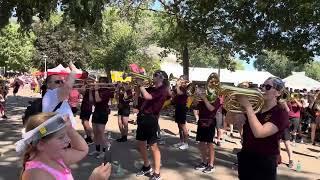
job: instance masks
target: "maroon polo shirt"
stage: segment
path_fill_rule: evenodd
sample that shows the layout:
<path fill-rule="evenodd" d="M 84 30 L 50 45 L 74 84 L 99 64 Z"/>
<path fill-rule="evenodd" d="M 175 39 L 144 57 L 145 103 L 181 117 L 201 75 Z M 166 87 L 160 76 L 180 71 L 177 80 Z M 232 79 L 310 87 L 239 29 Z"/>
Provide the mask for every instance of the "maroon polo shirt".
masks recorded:
<path fill-rule="evenodd" d="M 260 112 L 256 114 L 257 117 L 259 121 L 262 125 L 266 123 L 266 122 L 270 122 L 274 124 L 274 125 L 278 127 L 279 131 L 273 135 L 263 138 L 255 138 L 249 124 L 247 119 L 243 127 L 243 145 L 242 150 L 250 152 L 258 153 L 264 155 L 277 155 L 280 153 L 279 150 L 279 144 L 278 142 L 285 128 L 288 127 L 289 123 L 289 119 L 288 112 L 284 109 L 279 106 L 281 105 L 278 105 L 267 111 L 263 113 Z"/>
<path fill-rule="evenodd" d="M 90 102 L 89 99 L 89 91 L 91 91 L 87 89 L 84 94 L 83 97 L 81 105 L 81 111 L 86 112 L 92 112 L 92 110 L 93 102 Z"/>
<path fill-rule="evenodd" d="M 180 88 L 180 90 L 184 93 L 180 95 L 176 93 L 176 96 L 174 98 L 174 102 L 177 104 L 182 105 L 186 105 L 187 103 L 188 96 L 187 96 L 185 88 Z"/>
<path fill-rule="evenodd" d="M 152 99 L 150 100 L 144 100 L 140 108 L 140 111 L 147 114 L 152 114 L 156 116 L 159 116 L 161 110 L 164 103 L 167 99 L 169 95 L 167 87 L 163 85 L 163 86 L 157 88 L 153 87 L 147 89 L 148 93 L 150 93 L 152 97 Z"/>
<path fill-rule="evenodd" d="M 213 111 L 209 111 L 204 102 L 205 101 L 200 101 L 197 106 L 197 107 L 199 110 L 199 118 L 198 125 L 202 127 L 206 127 L 215 122 L 214 120 L 215 118 L 216 113 L 221 106 L 222 104 L 220 102 L 219 98 L 218 98 L 215 100 L 216 101 L 210 104 L 214 106 L 214 110 Z"/>
<path fill-rule="evenodd" d="M 129 105 L 130 101 L 126 100 L 124 100 L 124 94 L 120 94 L 119 92 L 119 104 L 125 105 Z M 127 99 L 132 99 L 133 94 L 132 93 L 131 89 L 130 89 L 126 91 L 127 97 Z"/>
<path fill-rule="evenodd" d="M 97 112 L 107 112 L 109 108 L 108 103 L 110 99 L 114 97 L 114 93 L 113 92 L 106 89 L 100 89 L 98 90 L 101 100 L 100 102 L 96 102 L 95 97 L 95 91 L 93 91 L 93 96 L 94 100 L 95 110 Z"/>

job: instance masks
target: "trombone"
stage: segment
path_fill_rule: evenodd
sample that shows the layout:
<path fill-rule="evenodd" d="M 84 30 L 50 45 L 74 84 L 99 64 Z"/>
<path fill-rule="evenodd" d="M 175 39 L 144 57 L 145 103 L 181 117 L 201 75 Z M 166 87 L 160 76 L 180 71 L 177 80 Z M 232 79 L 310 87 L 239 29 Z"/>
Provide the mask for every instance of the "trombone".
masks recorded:
<path fill-rule="evenodd" d="M 97 87 L 98 85 L 98 89 L 108 89 L 114 91 L 115 91 L 116 87 L 113 83 L 90 83 L 86 84 L 78 83 L 73 85 L 73 89 L 77 89 L 79 90 L 84 88 L 85 89 L 94 89 L 96 85 Z"/>

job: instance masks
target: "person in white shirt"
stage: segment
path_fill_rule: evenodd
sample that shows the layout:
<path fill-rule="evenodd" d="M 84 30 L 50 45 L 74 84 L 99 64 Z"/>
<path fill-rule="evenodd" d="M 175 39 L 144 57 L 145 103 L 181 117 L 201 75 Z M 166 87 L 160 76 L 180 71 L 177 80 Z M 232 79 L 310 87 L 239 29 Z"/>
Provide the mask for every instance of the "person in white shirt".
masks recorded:
<path fill-rule="evenodd" d="M 76 68 L 72 63 L 69 64 L 71 70 L 72 70 L 70 74 L 69 74 L 64 82 L 63 77 L 57 74 L 51 75 L 47 77 L 46 82 L 47 87 L 47 91 L 44 95 L 42 101 L 42 112 L 53 112 L 59 103 L 62 102 L 61 106 L 55 111 L 63 115 L 68 114 L 72 124 L 72 127 L 75 127 L 76 123 L 75 119 L 72 112 L 71 108 L 68 102 L 69 94 L 72 89 L 75 79 L 75 73 L 77 69 Z"/>

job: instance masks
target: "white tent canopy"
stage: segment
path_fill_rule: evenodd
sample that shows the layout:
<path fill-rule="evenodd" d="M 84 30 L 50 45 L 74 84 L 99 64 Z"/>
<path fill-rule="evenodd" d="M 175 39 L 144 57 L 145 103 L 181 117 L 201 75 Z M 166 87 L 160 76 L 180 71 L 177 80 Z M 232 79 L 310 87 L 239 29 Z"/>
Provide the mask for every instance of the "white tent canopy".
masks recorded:
<path fill-rule="evenodd" d="M 292 88 L 295 89 L 307 89 L 308 91 L 310 90 L 319 89 L 320 87 L 320 82 L 317 81 L 313 79 L 306 76 L 305 73 L 306 72 L 292 72 L 292 75 L 291 75 L 284 79 L 283 80 L 285 83 L 286 87 Z"/>
<path fill-rule="evenodd" d="M 233 83 L 236 85 L 240 83 L 245 81 L 249 81 L 255 84 L 261 85 L 266 79 L 273 76 L 271 73 L 264 71 L 253 71 L 237 70 L 233 72 L 226 69 L 222 69 L 221 68 L 220 73 L 221 82 Z M 206 81 L 209 75 L 213 72 L 214 72 L 218 73 L 218 69 L 212 68 L 204 68 L 190 67 L 189 70 L 189 79 L 192 81 Z M 168 75 L 172 73 L 175 77 L 178 77 L 183 74 L 183 68 L 180 64 L 176 63 L 173 63 L 165 62 L 161 64 L 161 69 L 167 73 Z"/>

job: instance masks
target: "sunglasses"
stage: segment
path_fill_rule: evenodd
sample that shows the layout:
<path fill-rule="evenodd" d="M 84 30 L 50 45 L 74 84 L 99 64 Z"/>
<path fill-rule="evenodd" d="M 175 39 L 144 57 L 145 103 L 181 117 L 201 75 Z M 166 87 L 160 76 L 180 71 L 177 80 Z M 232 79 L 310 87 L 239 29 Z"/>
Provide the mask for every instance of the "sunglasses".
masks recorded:
<path fill-rule="evenodd" d="M 269 91 L 272 87 L 273 89 L 273 86 L 268 84 L 263 84 L 262 83 L 261 88 L 264 88 Z"/>
<path fill-rule="evenodd" d="M 52 82 L 56 83 L 54 84 L 63 84 L 63 80 L 56 80 Z"/>

